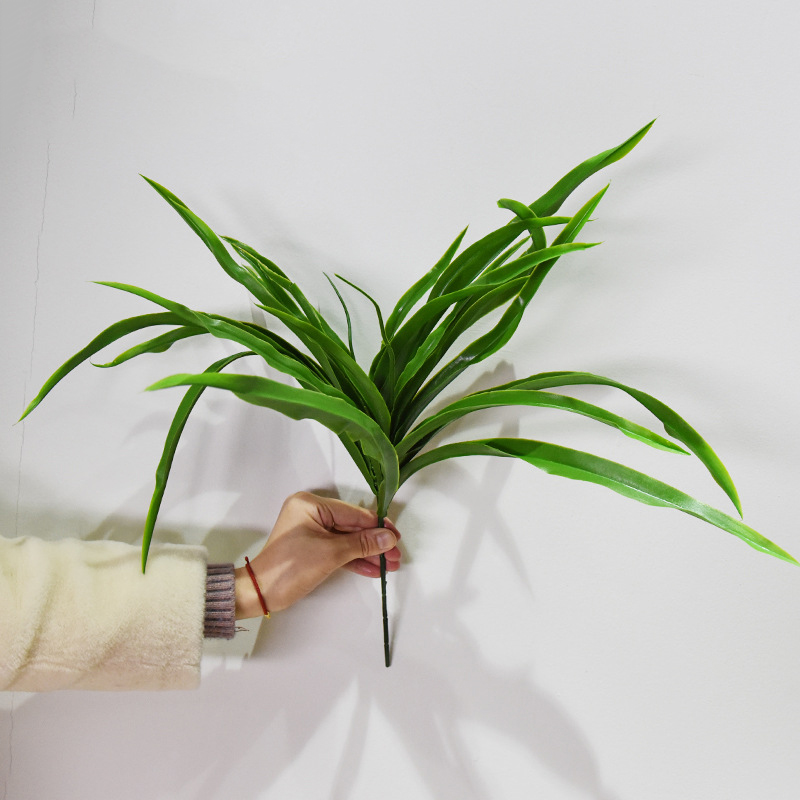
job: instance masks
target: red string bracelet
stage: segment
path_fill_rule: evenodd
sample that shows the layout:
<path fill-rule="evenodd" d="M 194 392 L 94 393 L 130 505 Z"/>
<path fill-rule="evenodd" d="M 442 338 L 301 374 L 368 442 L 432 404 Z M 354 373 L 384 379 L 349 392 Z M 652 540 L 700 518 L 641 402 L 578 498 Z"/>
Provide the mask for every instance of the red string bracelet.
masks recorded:
<path fill-rule="evenodd" d="M 249 557 L 245 556 L 246 568 L 254 586 L 257 594 L 265 617 L 270 619 L 270 613 L 261 591 L 257 580 L 249 561 Z"/>

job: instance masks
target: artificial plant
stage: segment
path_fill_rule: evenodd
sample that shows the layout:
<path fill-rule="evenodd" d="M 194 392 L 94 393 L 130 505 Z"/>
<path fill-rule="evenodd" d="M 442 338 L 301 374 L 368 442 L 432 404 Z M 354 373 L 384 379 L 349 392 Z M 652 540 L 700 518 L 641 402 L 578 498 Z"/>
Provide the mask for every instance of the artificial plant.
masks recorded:
<path fill-rule="evenodd" d="M 177 341 L 206 334 L 233 341 L 243 349 L 212 364 L 201 374 L 177 374 L 154 383 L 149 389 L 188 386 L 168 432 L 145 525 L 142 550 L 143 570 L 177 445 L 189 415 L 206 387 L 225 389 L 248 402 L 276 410 L 294 419 L 314 419 L 336 433 L 375 496 L 380 526 L 399 486 L 422 468 L 445 459 L 475 454 L 519 458 L 551 474 L 596 483 L 644 503 L 679 509 L 735 535 L 754 548 L 796 564 L 790 555 L 745 524 L 654 478 L 598 456 L 546 442 L 515 438 L 490 438 L 429 447 L 430 442 L 451 423 L 476 410 L 502 406 L 549 407 L 583 415 L 658 449 L 696 455 L 742 516 L 738 495 L 726 468 L 708 444 L 682 417 L 651 395 L 608 378 L 581 372 L 547 372 L 469 394 L 425 416 L 430 405 L 459 374 L 498 351 L 513 335 L 528 305 L 559 257 L 594 246 L 575 241 L 607 189 L 601 190 L 571 216 L 557 216 L 565 200 L 588 177 L 629 153 L 651 128 L 651 122 L 623 143 L 581 163 L 532 204 L 504 199 L 498 205 L 514 214 L 510 221 L 457 254 L 466 231 L 461 233 L 432 268 L 403 294 L 387 318 L 367 292 L 340 277 L 374 304 L 382 342 L 368 369 L 356 362 L 349 311 L 341 293 L 329 277 L 344 311 L 346 342 L 289 277 L 268 258 L 236 239 L 218 236 L 174 194 L 152 180 L 145 178 L 204 242 L 224 271 L 252 294 L 257 305 L 293 335 L 294 343 L 267 326 L 194 310 L 135 286 L 117 283 L 102 283 L 153 302 L 161 311 L 125 319 L 110 326 L 64 364 L 48 380 L 22 416 L 31 412 L 60 380 L 81 363 L 129 333 L 163 325 L 170 330 L 134 346 L 102 366 L 115 366 L 142 354 L 164 352 Z M 596 384 L 617 388 L 637 401 L 662 424 L 669 439 L 593 404 L 549 390 L 559 387 Z M 253 375 L 222 373 L 237 360 L 251 356 L 261 357 L 266 364 L 296 381 L 296 386 Z M 498 322 L 450 358 L 452 347 L 489 313 L 504 307 Z M 384 557 L 380 557 L 385 663 L 390 664 Z M 549 244 L 546 234 L 548 228 L 561 228 Z"/>

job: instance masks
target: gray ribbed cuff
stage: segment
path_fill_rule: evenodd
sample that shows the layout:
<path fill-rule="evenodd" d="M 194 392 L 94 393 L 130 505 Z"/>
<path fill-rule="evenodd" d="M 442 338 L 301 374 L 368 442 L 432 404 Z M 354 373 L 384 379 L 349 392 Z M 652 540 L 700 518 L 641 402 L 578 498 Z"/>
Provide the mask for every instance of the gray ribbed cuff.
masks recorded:
<path fill-rule="evenodd" d="M 230 564 L 207 564 L 207 571 L 204 633 L 204 638 L 217 638 L 232 639 L 235 634 L 235 596 L 234 565 Z"/>

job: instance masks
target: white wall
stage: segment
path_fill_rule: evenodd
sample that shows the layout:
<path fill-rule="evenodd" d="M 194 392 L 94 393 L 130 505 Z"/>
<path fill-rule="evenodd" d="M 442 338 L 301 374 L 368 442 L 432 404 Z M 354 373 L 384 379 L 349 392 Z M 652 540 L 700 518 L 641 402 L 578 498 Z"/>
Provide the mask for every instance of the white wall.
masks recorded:
<path fill-rule="evenodd" d="M 612 180 L 588 237 L 604 246 L 560 262 L 510 347 L 456 387 L 551 369 L 586 369 L 650 390 L 685 415 L 725 459 L 741 492 L 747 522 L 800 555 L 795 506 L 798 482 L 798 298 L 797 4 L 792 2 L 465 2 L 271 2 L 28 0 L 2 6 L 3 246 L 0 521 L 4 533 L 137 539 L 163 437 L 178 395 L 140 391 L 167 373 L 204 368 L 221 350 L 184 347 L 110 371 L 81 368 L 25 424 L 11 425 L 50 372 L 109 322 L 150 310 L 146 303 L 87 281 L 128 281 L 202 309 L 248 315 L 248 299 L 220 272 L 200 243 L 136 173 L 169 185 L 214 227 L 261 248 L 298 277 L 327 313 L 338 308 L 321 272 L 343 272 L 389 306 L 469 221 L 474 237 L 509 218 L 493 204 L 503 195 L 530 201 L 577 162 L 622 140 L 655 115 L 659 122 L 633 154 L 591 181 L 570 206 Z M 690 517 L 633 503 L 600 488 L 553 478 L 524 465 L 474 459 L 430 470 L 404 487 L 392 512 L 404 535 L 406 566 L 390 583 L 396 663 L 383 669 L 377 585 L 348 576 L 205 659 L 202 689 L 167 695 L 5 695 L 0 710 L 0 798 L 7 800 L 230 798 L 592 798 L 596 800 L 788 800 L 798 797 L 800 733 L 800 572 Z M 350 501 L 370 498 L 327 432 L 209 393 L 187 431 L 165 502 L 161 538 L 208 543 L 213 557 L 237 559 L 258 549 L 284 496 L 298 489 L 334 490 Z M 723 508 L 726 498 L 695 462 L 655 452 L 554 412 L 478 417 L 461 435 L 516 434 L 582 446 L 652 472 Z M 646 417 L 608 390 L 581 395 L 646 422 Z M 356 301 L 362 354 L 376 341 L 371 310 Z"/>

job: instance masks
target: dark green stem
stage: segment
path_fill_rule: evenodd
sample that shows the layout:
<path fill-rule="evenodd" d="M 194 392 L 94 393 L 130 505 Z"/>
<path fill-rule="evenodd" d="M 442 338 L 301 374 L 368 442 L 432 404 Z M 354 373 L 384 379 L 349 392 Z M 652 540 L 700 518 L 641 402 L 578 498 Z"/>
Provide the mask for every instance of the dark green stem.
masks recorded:
<path fill-rule="evenodd" d="M 389 630 L 386 587 L 386 559 L 384 554 L 380 554 L 380 561 L 381 594 L 382 602 L 383 633 L 385 666 L 388 668 L 391 663 L 391 659 L 389 639 Z M 384 527 L 384 517 L 380 516 L 378 520 L 378 527 Z"/>

